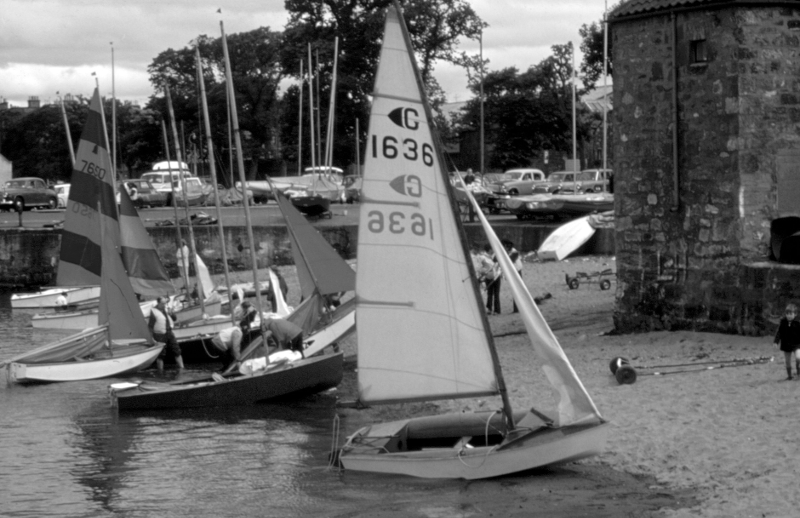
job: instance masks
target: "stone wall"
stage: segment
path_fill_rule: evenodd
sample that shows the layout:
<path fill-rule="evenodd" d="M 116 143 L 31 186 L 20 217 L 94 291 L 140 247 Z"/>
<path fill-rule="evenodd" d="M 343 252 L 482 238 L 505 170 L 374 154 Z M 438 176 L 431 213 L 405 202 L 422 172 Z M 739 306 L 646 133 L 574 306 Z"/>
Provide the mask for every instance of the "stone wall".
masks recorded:
<path fill-rule="evenodd" d="M 800 146 L 798 131 L 800 115 L 800 46 L 794 24 L 800 20 L 799 9 L 743 7 L 701 11 L 687 11 L 676 14 L 677 41 L 669 13 L 613 23 L 614 97 L 615 152 L 616 236 L 618 279 L 615 325 L 620 332 L 683 328 L 754 334 L 770 332 L 775 291 L 750 289 L 751 264 L 768 259 L 769 224 L 778 213 L 779 176 L 800 176 L 800 169 L 788 159 Z M 673 170 L 674 82 L 677 76 L 677 175 Z M 692 62 L 692 41 L 705 40 L 708 62 Z"/>
<path fill-rule="evenodd" d="M 9 229 L 0 231 L 0 288 L 15 289 L 30 288 L 54 283 L 57 262 L 60 249 L 60 230 L 46 229 Z M 293 264 L 290 240 L 284 225 L 254 227 L 254 237 L 257 244 L 256 254 L 259 269 L 270 265 Z M 512 224 L 494 226 L 500 238 L 512 240 L 519 251 L 525 253 L 536 249 L 557 225 L 527 225 Z M 223 273 L 224 269 L 216 226 L 199 226 L 194 228 L 195 241 L 198 252 L 212 273 Z M 226 227 L 224 231 L 226 247 L 229 263 L 234 272 L 251 269 L 251 262 L 246 229 L 242 227 Z M 177 249 L 175 227 L 148 227 L 147 230 L 159 255 L 172 278 L 177 278 L 179 274 L 175 257 Z M 357 246 L 357 225 L 352 225 L 317 227 L 325 238 L 345 259 L 355 259 Z M 601 229 L 574 255 L 593 254 L 614 255 L 614 232 L 607 229 Z M 483 229 L 476 223 L 464 225 L 468 241 L 473 250 L 481 249 L 487 242 Z M 187 235 L 188 230 L 183 228 L 183 236 Z"/>

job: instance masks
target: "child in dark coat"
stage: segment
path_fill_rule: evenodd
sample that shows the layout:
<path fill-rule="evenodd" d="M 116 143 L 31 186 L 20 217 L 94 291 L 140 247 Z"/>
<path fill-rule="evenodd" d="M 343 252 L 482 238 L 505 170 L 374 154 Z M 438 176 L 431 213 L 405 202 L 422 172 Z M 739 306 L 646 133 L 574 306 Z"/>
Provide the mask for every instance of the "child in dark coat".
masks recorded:
<path fill-rule="evenodd" d="M 792 380 L 792 357 L 794 357 L 798 379 L 800 379 L 800 323 L 795 319 L 797 315 L 797 308 L 795 304 L 791 303 L 786 306 L 785 315 L 781 320 L 774 341 L 775 346 L 784 352 L 787 375 L 788 380 Z"/>

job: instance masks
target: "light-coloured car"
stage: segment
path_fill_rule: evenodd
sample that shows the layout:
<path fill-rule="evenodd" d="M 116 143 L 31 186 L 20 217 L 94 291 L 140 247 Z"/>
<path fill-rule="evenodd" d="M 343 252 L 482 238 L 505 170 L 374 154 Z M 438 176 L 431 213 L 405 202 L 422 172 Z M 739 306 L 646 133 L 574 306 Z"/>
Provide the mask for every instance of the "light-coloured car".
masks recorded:
<path fill-rule="evenodd" d="M 539 184 L 545 181 L 546 176 L 544 172 L 538 169 L 532 168 L 522 168 L 518 169 L 512 169 L 503 173 L 503 179 L 492 183 L 488 186 L 492 193 L 499 195 L 507 195 L 511 196 L 531 194 L 535 185 Z"/>
<path fill-rule="evenodd" d="M 581 171 L 576 180 L 577 183 L 575 192 L 588 193 L 609 191 L 609 177 L 614 173 L 609 169 L 589 169 Z"/>
<path fill-rule="evenodd" d="M 66 208 L 69 196 L 70 188 L 70 184 L 65 184 L 56 184 L 53 188 L 56 193 L 58 199 L 57 202 L 57 208 Z"/>

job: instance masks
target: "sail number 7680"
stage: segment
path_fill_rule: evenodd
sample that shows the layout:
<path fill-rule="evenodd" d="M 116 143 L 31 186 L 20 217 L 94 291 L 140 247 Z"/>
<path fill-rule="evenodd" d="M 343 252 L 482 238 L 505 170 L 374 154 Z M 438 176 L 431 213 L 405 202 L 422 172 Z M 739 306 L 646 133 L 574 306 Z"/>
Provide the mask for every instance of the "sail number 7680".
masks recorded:
<path fill-rule="evenodd" d="M 388 159 L 394 159 L 401 155 L 408 160 L 413 161 L 421 160 L 425 166 L 432 166 L 434 162 L 433 148 L 430 144 L 424 143 L 420 146 L 418 142 L 411 138 L 405 138 L 401 142 L 393 136 L 384 136 L 379 144 L 377 135 L 372 135 L 372 155 L 375 159 L 381 156 Z"/>
<path fill-rule="evenodd" d="M 370 232 L 377 233 L 382 233 L 388 231 L 394 234 L 402 234 L 406 232 L 410 232 L 414 235 L 422 237 L 429 236 L 432 241 L 434 239 L 432 221 L 425 218 L 421 213 L 413 213 L 408 216 L 402 212 L 394 211 L 387 214 L 378 210 L 373 210 L 368 213 L 367 227 Z"/>

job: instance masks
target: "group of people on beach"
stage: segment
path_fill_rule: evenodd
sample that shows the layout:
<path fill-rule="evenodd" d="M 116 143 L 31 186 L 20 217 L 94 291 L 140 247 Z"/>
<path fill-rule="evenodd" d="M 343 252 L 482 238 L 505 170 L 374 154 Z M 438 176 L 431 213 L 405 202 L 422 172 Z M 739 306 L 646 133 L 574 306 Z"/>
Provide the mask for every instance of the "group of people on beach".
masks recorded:
<path fill-rule="evenodd" d="M 787 380 L 792 380 L 792 361 L 794 360 L 797 379 L 800 379 L 800 321 L 796 320 L 797 314 L 797 306 L 793 303 L 789 303 L 786 307 L 784 316 L 781 320 L 774 341 L 774 345 L 784 353 L 787 376 Z"/>
<path fill-rule="evenodd" d="M 492 315 L 497 315 L 501 313 L 500 298 L 500 291 L 502 276 L 502 272 L 491 246 L 487 244 L 484 249 L 478 256 L 478 264 L 477 271 L 478 279 L 486 290 L 487 295 L 486 306 L 487 314 Z M 514 265 L 518 273 L 522 276 L 522 262 L 520 253 L 518 252 L 511 241 L 503 239 L 502 244 Z M 517 313 L 518 309 L 515 301 L 512 313 Z"/>

